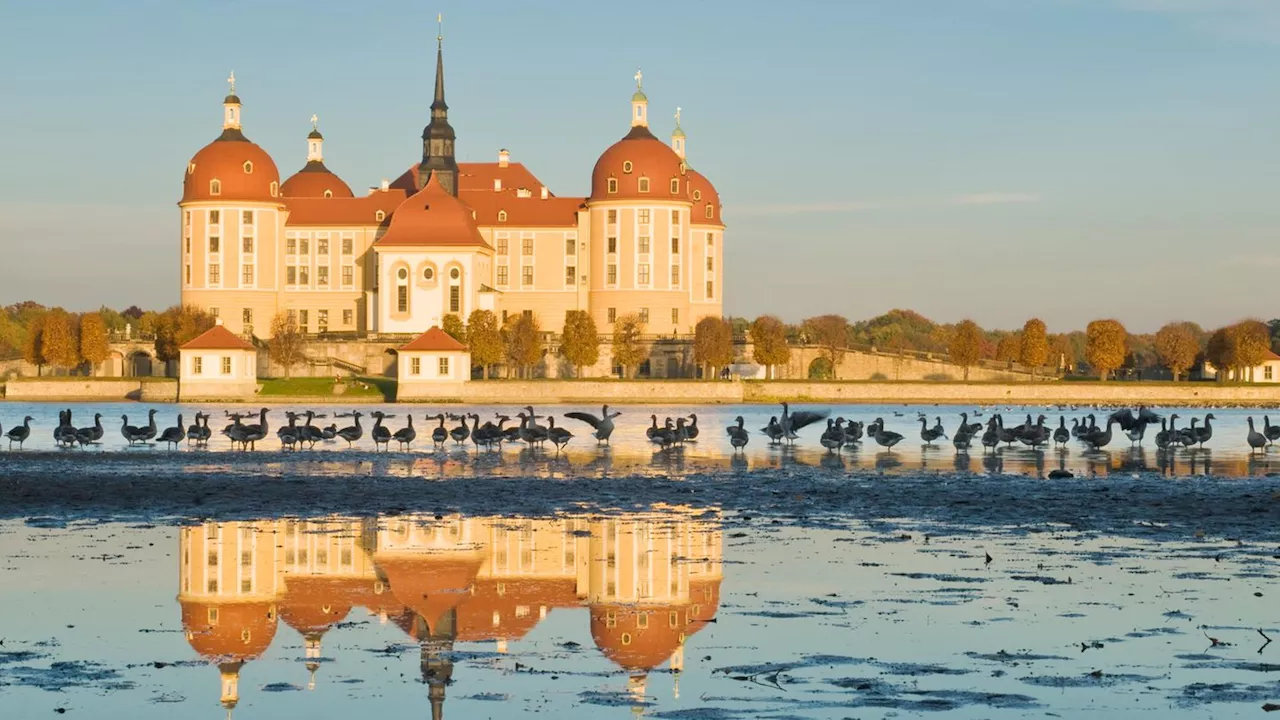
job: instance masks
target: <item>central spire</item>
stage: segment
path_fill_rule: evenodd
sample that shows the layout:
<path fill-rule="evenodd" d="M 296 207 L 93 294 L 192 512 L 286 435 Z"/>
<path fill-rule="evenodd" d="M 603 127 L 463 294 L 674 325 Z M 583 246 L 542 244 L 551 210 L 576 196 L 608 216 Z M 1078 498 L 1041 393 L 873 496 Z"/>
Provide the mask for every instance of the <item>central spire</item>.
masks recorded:
<path fill-rule="evenodd" d="M 422 133 L 423 149 L 422 161 L 419 167 L 416 179 L 418 190 L 426 185 L 432 174 L 437 174 L 440 185 L 453 195 L 457 196 L 457 180 L 458 170 L 454 152 L 456 135 L 448 120 L 448 108 L 445 98 L 442 41 L 442 16 L 438 16 L 437 57 L 434 97 L 431 107 L 431 120 Z"/>

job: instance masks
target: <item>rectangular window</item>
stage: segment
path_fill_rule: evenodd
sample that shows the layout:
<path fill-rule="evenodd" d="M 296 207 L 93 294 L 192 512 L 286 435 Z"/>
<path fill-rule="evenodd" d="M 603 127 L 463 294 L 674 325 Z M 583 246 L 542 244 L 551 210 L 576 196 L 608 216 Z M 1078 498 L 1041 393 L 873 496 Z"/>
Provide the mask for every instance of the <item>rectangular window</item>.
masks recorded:
<path fill-rule="evenodd" d="M 607 253 L 613 254 L 617 252 L 617 237 L 609 237 L 607 240 Z"/>
<path fill-rule="evenodd" d="M 297 250 L 297 242 L 296 238 L 287 238 L 286 243 L 286 253 L 290 255 L 296 254 Z"/>
<path fill-rule="evenodd" d="M 244 308 L 242 311 L 242 323 L 250 326 L 253 322 L 253 310 L 250 308 Z"/>
<path fill-rule="evenodd" d="M 650 266 L 646 262 L 638 265 L 638 281 L 640 285 L 648 285 L 650 281 Z"/>
<path fill-rule="evenodd" d="M 305 286 L 309 284 L 309 268 L 301 265 L 298 269 L 298 274 L 299 284 Z"/>
<path fill-rule="evenodd" d="M 678 225 L 680 222 L 680 214 L 678 210 L 671 210 L 671 219 L 670 221 L 672 225 Z M 672 192 L 678 192 L 677 190 Z"/>
<path fill-rule="evenodd" d="M 611 324 L 615 323 L 616 319 L 616 308 L 611 307 L 607 309 L 607 323 Z"/>
<path fill-rule="evenodd" d="M 679 325 L 679 310 L 673 307 L 671 314 L 671 320 L 674 325 Z"/>
<path fill-rule="evenodd" d="M 353 240 L 350 238 L 342 238 L 342 255 L 353 255 Z"/>
<path fill-rule="evenodd" d="M 203 357 L 197 356 L 193 358 L 192 368 L 193 374 L 197 375 L 202 374 L 203 370 Z"/>
<path fill-rule="evenodd" d="M 216 225 L 220 224 L 220 210 L 209 210 L 209 221 L 210 225 Z"/>
<path fill-rule="evenodd" d="M 461 311 L 460 302 L 460 287 L 456 285 L 450 286 L 449 295 L 449 312 L 454 313 L 458 313 Z"/>
<path fill-rule="evenodd" d="M 638 313 L 640 321 L 644 323 L 649 323 L 649 308 L 640 308 Z"/>
<path fill-rule="evenodd" d="M 309 239 L 301 238 L 299 241 L 299 248 L 300 254 L 304 255 L 308 255 L 310 251 L 309 250 L 310 245 L 309 243 Z"/>
<path fill-rule="evenodd" d="M 217 236 L 209 236 L 209 253 L 220 253 L 220 238 Z"/>
<path fill-rule="evenodd" d="M 617 285 L 617 264 L 610 264 L 607 268 L 607 284 L 612 285 Z"/>
<path fill-rule="evenodd" d="M 191 283 L 191 267 L 189 264 L 185 266 L 185 271 L 186 283 L 189 284 Z"/>
<path fill-rule="evenodd" d="M 328 255 L 329 251 L 329 241 L 326 239 L 318 239 L 317 242 L 317 254 L 322 255 Z"/>
<path fill-rule="evenodd" d="M 232 359 L 228 356 L 223 356 L 221 359 L 221 373 L 224 375 L 229 375 L 232 371 Z"/>
<path fill-rule="evenodd" d="M 648 178 L 641 177 L 638 182 L 638 192 L 645 193 L 649 192 L 650 186 L 650 182 Z"/>
<path fill-rule="evenodd" d="M 577 244 L 575 239 L 570 238 L 565 240 L 565 252 L 566 256 L 576 256 L 576 244 Z"/>
<path fill-rule="evenodd" d="M 209 266 L 209 280 L 210 284 L 220 284 L 220 265 L 214 264 Z"/>
<path fill-rule="evenodd" d="M 443 377 L 449 376 L 450 370 L 449 358 L 445 357 L 439 358 L 438 367 L 438 374 Z"/>
<path fill-rule="evenodd" d="M 344 287 L 350 287 L 353 283 L 353 274 L 354 276 L 353 266 L 343 266 L 341 270 L 341 280 Z"/>
<path fill-rule="evenodd" d="M 287 314 L 288 322 L 296 324 L 297 320 L 297 311 L 294 309 L 288 309 Z"/>
<path fill-rule="evenodd" d="M 191 252 L 191 240 L 188 236 L 185 241 L 185 253 L 189 255 Z"/>
<path fill-rule="evenodd" d="M 713 233 L 707 233 L 707 243 L 708 249 L 714 248 L 715 244 L 715 237 Z"/>
<path fill-rule="evenodd" d="M 509 270 L 507 265 L 498 265 L 496 271 L 496 281 L 498 285 L 504 286 L 508 284 L 509 278 Z"/>
<path fill-rule="evenodd" d="M 616 178 L 609 178 L 607 184 L 607 189 L 608 193 L 612 194 L 617 192 L 618 188 L 618 182 Z"/>
<path fill-rule="evenodd" d="M 576 266 L 567 266 L 565 270 L 565 285 L 576 285 Z"/>
<path fill-rule="evenodd" d="M 638 222 L 642 225 L 646 225 L 650 223 L 650 210 L 646 209 L 642 209 L 638 211 Z"/>
<path fill-rule="evenodd" d="M 242 252 L 245 254 L 252 254 L 254 251 L 254 241 L 253 237 L 242 237 Z"/>
<path fill-rule="evenodd" d="M 1273 369 L 1271 365 L 1265 365 L 1264 368 L 1264 379 L 1269 381 L 1273 379 Z"/>
<path fill-rule="evenodd" d="M 397 311 L 401 313 L 407 313 L 408 297 L 408 288 L 404 285 L 397 286 Z"/>
<path fill-rule="evenodd" d="M 421 369 L 421 363 L 420 358 L 416 357 L 410 359 L 410 375 L 420 375 Z"/>
<path fill-rule="evenodd" d="M 534 242 L 532 238 L 524 238 L 522 241 L 522 254 L 525 256 L 532 256 L 533 254 Z"/>
<path fill-rule="evenodd" d="M 254 222 L 254 214 L 252 210 L 243 210 L 242 213 L 242 224 L 247 225 L 252 225 Z"/>
<path fill-rule="evenodd" d="M 246 286 L 251 286 L 254 282 L 254 265 L 244 265 L 242 268 L 242 284 Z"/>
<path fill-rule="evenodd" d="M 190 229 L 191 223 L 191 211 L 184 211 L 184 226 Z"/>
<path fill-rule="evenodd" d="M 709 255 L 706 259 L 706 267 L 707 271 L 714 271 L 714 258 Z"/>
<path fill-rule="evenodd" d="M 713 299 L 713 281 L 707 281 L 706 286 L 706 299 Z"/>
<path fill-rule="evenodd" d="M 670 194 L 679 194 L 679 182 L 678 178 L 672 178 L 670 182 Z M 673 210 L 673 217 L 676 213 Z M 673 222 L 675 221 L 673 218 Z"/>
<path fill-rule="evenodd" d="M 329 282 L 329 268 L 326 266 L 320 266 L 317 270 L 318 285 L 327 286 Z"/>
<path fill-rule="evenodd" d="M 508 239 L 505 237 L 499 237 L 496 241 L 496 252 L 500 255 L 508 255 Z"/>
<path fill-rule="evenodd" d="M 220 312 L 219 308 L 215 307 L 211 307 L 209 310 L 210 315 L 215 319 L 220 318 Z"/>
<path fill-rule="evenodd" d="M 309 322 L 309 311 L 305 309 L 299 311 L 299 328 L 305 332 L 308 326 Z"/>
<path fill-rule="evenodd" d="M 680 239 L 677 237 L 671 237 L 671 254 L 678 255 L 680 251 Z"/>
<path fill-rule="evenodd" d="M 350 327 L 353 323 L 353 310 L 347 309 L 342 310 L 342 322 L 344 327 Z"/>
<path fill-rule="evenodd" d="M 533 268 L 530 266 L 522 266 L 522 285 L 529 286 L 533 285 Z"/>
<path fill-rule="evenodd" d="M 296 285 L 297 281 L 297 268 L 294 266 L 288 266 L 286 270 L 286 285 Z"/>
<path fill-rule="evenodd" d="M 618 219 L 617 211 L 616 209 L 608 210 L 607 219 L 608 224 L 616 224 Z"/>
<path fill-rule="evenodd" d="M 671 265 L 671 283 L 672 287 L 678 287 L 680 283 L 680 266 L 676 265 Z"/>
<path fill-rule="evenodd" d="M 318 326 L 317 327 L 318 332 L 324 333 L 328 331 L 329 317 L 329 313 L 327 309 L 322 309 L 317 311 Z"/>
<path fill-rule="evenodd" d="M 640 236 L 638 240 L 638 252 L 641 254 L 648 254 L 650 251 L 650 237 L 646 236 Z"/>

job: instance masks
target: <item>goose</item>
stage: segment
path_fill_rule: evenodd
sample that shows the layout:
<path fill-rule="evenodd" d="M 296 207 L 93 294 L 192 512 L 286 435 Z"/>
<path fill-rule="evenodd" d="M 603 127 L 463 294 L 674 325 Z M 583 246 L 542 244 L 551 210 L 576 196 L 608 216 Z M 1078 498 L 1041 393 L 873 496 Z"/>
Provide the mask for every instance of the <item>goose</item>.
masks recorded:
<path fill-rule="evenodd" d="M 651 415 L 651 426 L 646 429 L 646 437 L 651 440 L 659 433 L 661 429 L 658 424 L 656 415 Z"/>
<path fill-rule="evenodd" d="M 282 449 L 295 449 L 301 438 L 301 429 L 297 427 L 297 414 L 292 412 L 287 412 L 286 415 L 288 421 L 288 425 L 282 427 L 276 432 L 281 444 Z"/>
<path fill-rule="evenodd" d="M 1138 422 L 1129 430 L 1125 431 L 1127 436 L 1133 445 L 1141 444 L 1145 435 L 1146 422 Z"/>
<path fill-rule="evenodd" d="M 830 414 L 826 411 L 799 411 L 792 414 L 789 408 L 789 403 L 782 402 L 783 412 L 779 423 L 783 431 L 783 435 L 788 441 L 793 443 L 798 437 L 797 432 L 807 426 L 826 418 Z"/>
<path fill-rule="evenodd" d="M 30 435 L 30 424 L 33 418 L 28 416 L 24 418 L 22 425 L 16 426 L 11 428 L 6 435 L 11 450 L 14 442 L 18 442 L 20 450 Z"/>
<path fill-rule="evenodd" d="M 479 415 L 474 413 L 469 415 L 464 414 L 464 424 L 467 417 L 472 418 L 472 426 L 471 439 L 478 449 L 485 440 L 484 436 L 479 436 L 481 428 L 479 421 L 480 419 Z"/>
<path fill-rule="evenodd" d="M 104 436 L 105 432 L 101 422 L 101 414 L 94 414 L 94 426 L 77 429 L 75 432 L 75 439 L 82 447 L 87 444 L 92 444 L 96 443 Z"/>
<path fill-rule="evenodd" d="M 538 444 L 540 444 L 546 441 L 547 437 L 546 432 L 547 428 L 538 425 L 537 420 L 540 418 L 536 414 L 532 406 L 525 407 L 529 417 L 529 427 L 532 432 L 539 436 Z"/>
<path fill-rule="evenodd" d="M 966 452 L 971 446 L 971 442 L 973 434 L 968 431 L 969 426 L 962 422 L 961 427 L 954 434 L 952 438 L 952 443 L 957 453 Z"/>
<path fill-rule="evenodd" d="M 731 445 L 734 449 L 734 453 L 741 452 L 746 452 L 742 449 L 748 444 L 749 438 L 749 432 L 744 429 L 744 419 L 741 415 L 735 419 L 735 425 L 727 426 L 726 431 Z"/>
<path fill-rule="evenodd" d="M 1161 419 L 1161 430 L 1156 435 L 1154 440 L 1158 449 L 1163 450 L 1167 449 L 1171 443 L 1171 433 L 1168 426 L 1168 421 Z M 1176 414 L 1170 417 L 1176 417 Z"/>
<path fill-rule="evenodd" d="M 201 422 L 204 413 L 197 412 L 194 419 L 194 423 L 186 429 L 186 438 L 189 446 L 193 442 L 198 442 L 202 431 Z"/>
<path fill-rule="evenodd" d="M 782 428 L 778 421 L 776 416 L 772 416 L 765 428 L 761 428 L 761 432 L 765 434 L 770 440 L 770 444 L 777 444 L 782 438 L 784 433 Z M 655 425 L 653 429 L 656 430 L 656 415 L 655 418 Z"/>
<path fill-rule="evenodd" d="M 664 450 L 669 449 L 676 441 L 676 434 L 670 418 L 668 418 L 665 423 L 664 427 L 658 429 L 650 439 L 653 443 L 657 444 Z"/>
<path fill-rule="evenodd" d="M 1092 432 L 1084 438 L 1085 442 L 1091 446 L 1095 450 L 1100 449 L 1110 443 L 1113 435 L 1112 428 L 1117 422 L 1116 418 L 1108 417 L 1105 430 L 1100 430 Z"/>
<path fill-rule="evenodd" d="M 522 411 L 517 416 L 521 419 L 521 424 L 519 428 L 519 439 L 529 445 L 534 446 L 539 444 L 547 439 L 545 430 L 531 422 L 530 414 Z"/>
<path fill-rule="evenodd" d="M 198 443 L 199 445 L 207 448 L 209 441 L 211 438 L 211 430 L 208 425 L 209 421 L 209 414 L 203 414 L 200 418 L 200 431 L 198 439 Z"/>
<path fill-rule="evenodd" d="M 1088 415 L 1080 421 L 1078 425 L 1072 428 L 1072 436 L 1078 439 L 1082 439 L 1095 428 L 1093 415 Z"/>
<path fill-rule="evenodd" d="M 127 415 L 122 415 L 122 423 L 121 433 L 131 447 L 137 442 L 145 442 L 145 429 L 130 425 L 128 421 Z"/>
<path fill-rule="evenodd" d="M 149 441 L 156 437 L 158 430 L 155 420 L 155 416 L 158 410 L 152 409 L 148 411 L 148 425 L 139 429 L 141 433 L 142 440 Z"/>
<path fill-rule="evenodd" d="M 323 439 L 323 431 L 312 423 L 316 414 L 311 410 L 306 411 L 306 421 L 303 426 L 299 429 L 299 440 L 307 442 L 309 447 L 313 448 L 315 443 Z"/>
<path fill-rule="evenodd" d="M 961 413 L 962 422 L 960 428 L 957 432 L 964 432 L 971 436 L 975 435 L 983 430 L 984 426 L 981 422 L 969 423 L 968 419 L 969 417 L 967 412 L 965 413 Z"/>
<path fill-rule="evenodd" d="M 1254 419 L 1250 416 L 1247 421 L 1249 430 L 1247 436 L 1247 442 L 1251 449 L 1251 455 L 1260 450 L 1265 451 L 1265 447 L 1268 443 L 1268 439 L 1263 433 L 1257 432 L 1254 428 Z"/>
<path fill-rule="evenodd" d="M 460 416 L 454 415 L 449 418 L 456 420 L 460 420 L 461 424 L 449 431 L 450 437 L 458 444 L 464 444 L 470 435 L 470 428 L 467 424 L 467 419 L 465 415 Z"/>
<path fill-rule="evenodd" d="M 256 442 L 264 439 L 267 435 L 269 431 L 269 425 L 266 418 L 268 411 L 266 408 L 261 408 L 259 414 L 259 423 L 248 425 L 243 425 L 240 443 L 248 449 L 256 449 Z"/>
<path fill-rule="evenodd" d="M 438 420 L 440 425 L 432 430 L 432 442 L 438 448 L 443 447 L 446 443 L 449 437 L 449 432 L 445 425 L 446 415 L 442 413 L 435 416 L 426 416 L 426 420 Z"/>
<path fill-rule="evenodd" d="M 1269 417 L 1264 415 L 1264 423 L 1263 434 L 1268 440 L 1269 444 L 1273 444 L 1275 440 L 1280 439 L 1280 426 L 1271 425 L 1269 421 Z"/>
<path fill-rule="evenodd" d="M 859 444 L 864 434 L 863 423 L 851 420 L 845 428 L 844 436 L 844 447 L 852 448 Z"/>
<path fill-rule="evenodd" d="M 358 411 L 352 413 L 353 421 L 353 425 L 341 429 L 337 431 L 337 436 L 348 442 L 349 448 L 351 448 L 354 442 L 360 440 L 363 435 L 363 429 L 360 423 L 360 419 L 363 415 Z"/>
<path fill-rule="evenodd" d="M 336 423 L 331 423 L 330 425 L 321 429 L 322 439 L 326 441 L 332 441 L 337 437 L 338 429 Z"/>
<path fill-rule="evenodd" d="M 573 434 L 568 429 L 560 427 L 556 427 L 555 423 L 554 416 L 548 416 L 549 427 L 547 429 L 547 434 L 548 438 L 556 448 L 558 454 L 569 441 L 573 438 Z"/>
<path fill-rule="evenodd" d="M 1000 441 L 997 419 L 994 415 L 988 422 L 987 427 L 981 438 L 981 442 L 984 447 L 984 451 L 989 450 L 994 451 Z"/>
<path fill-rule="evenodd" d="M 1050 433 L 1044 424 L 1046 419 L 1044 415 L 1040 415 L 1037 419 L 1036 424 L 1032 426 L 1030 430 L 1024 432 L 1020 435 L 1019 439 L 1022 443 L 1034 449 L 1036 449 L 1050 441 Z"/>
<path fill-rule="evenodd" d="M 77 433 L 72 423 L 72 411 L 68 409 L 59 412 L 59 423 L 55 428 L 53 432 L 54 440 L 57 445 L 69 447 L 75 443 L 77 439 Z"/>
<path fill-rule="evenodd" d="M 919 419 L 921 423 L 920 437 L 924 441 L 926 446 L 931 447 L 934 440 L 947 437 L 940 425 L 930 428 L 927 423 L 927 419 L 922 415 Z"/>
<path fill-rule="evenodd" d="M 375 419 L 375 423 L 371 430 L 371 436 L 375 444 L 375 453 L 380 445 L 389 450 L 389 443 L 391 439 L 391 431 L 382 425 L 385 416 L 384 412 L 376 411 L 372 415 Z"/>
<path fill-rule="evenodd" d="M 879 424 L 876 431 L 873 436 L 876 443 L 888 449 L 892 453 L 892 447 L 903 440 L 903 436 L 895 432 L 883 430 L 883 424 Z"/>
<path fill-rule="evenodd" d="M 1065 416 L 1060 416 L 1060 424 L 1058 428 L 1054 430 L 1053 435 L 1054 444 L 1060 446 L 1065 446 L 1072 436 L 1066 425 Z"/>
<path fill-rule="evenodd" d="M 689 439 L 688 434 L 688 428 L 685 418 L 682 417 L 675 420 L 675 438 L 678 443 L 682 445 Z M 670 418 L 668 418 L 668 422 L 671 422 Z"/>
<path fill-rule="evenodd" d="M 699 429 L 697 423 L 697 415 L 692 413 L 689 417 L 689 423 L 685 428 L 685 435 L 687 440 L 696 440 L 699 434 Z"/>
<path fill-rule="evenodd" d="M 1196 444 L 1198 440 L 1198 429 L 1195 425 L 1199 422 L 1199 418 L 1191 418 L 1189 428 L 1184 428 L 1179 431 L 1178 440 L 1184 447 L 1189 447 Z"/>
<path fill-rule="evenodd" d="M 621 412 L 609 413 L 609 405 L 603 405 L 600 417 L 584 412 L 576 412 L 566 413 L 564 417 L 586 423 L 594 429 L 593 435 L 597 440 L 597 444 L 603 443 L 608 444 L 611 435 L 615 427 L 613 419 L 621 415 Z M 656 426 L 656 415 L 654 419 Z"/>
<path fill-rule="evenodd" d="M 829 453 L 837 451 L 843 446 L 845 435 L 843 425 L 845 421 L 842 417 L 834 420 L 827 419 L 827 428 L 820 437 L 820 444 L 827 449 Z"/>
<path fill-rule="evenodd" d="M 1002 415 L 998 414 L 994 417 L 997 424 L 997 434 L 1000 442 L 1005 443 L 1007 447 L 1019 439 L 1019 428 L 1010 429 L 1006 429 L 1003 424 Z"/>
<path fill-rule="evenodd" d="M 492 449 L 494 444 L 501 441 L 503 432 L 500 424 L 496 426 L 492 421 L 488 421 L 482 426 L 478 425 L 479 418 L 477 414 L 475 417 L 475 425 L 472 432 L 472 440 L 479 446 L 483 446 L 488 449 Z"/>
<path fill-rule="evenodd" d="M 186 432 L 183 421 L 183 417 L 180 413 L 177 417 L 177 424 L 171 427 L 165 428 L 158 438 L 158 443 L 164 443 L 169 446 L 169 450 L 175 450 L 177 446 L 186 439 Z"/>
<path fill-rule="evenodd" d="M 402 450 L 407 450 L 412 443 L 416 438 L 416 431 L 413 426 L 413 422 L 411 412 L 407 416 L 407 426 L 396 431 L 392 437 L 399 445 Z"/>
<path fill-rule="evenodd" d="M 872 437 L 876 431 L 883 428 L 883 421 L 880 417 L 865 427 L 865 433 L 867 437 Z"/>
<path fill-rule="evenodd" d="M 1197 438 L 1199 446 L 1201 447 L 1212 438 L 1213 432 L 1211 421 L 1217 419 L 1211 412 L 1204 417 L 1204 425 L 1196 431 Z"/>
<path fill-rule="evenodd" d="M 498 422 L 495 428 L 494 435 L 490 443 L 500 449 L 503 442 L 513 442 L 519 440 L 519 427 L 506 428 L 505 424 L 511 421 L 510 417 L 503 415 L 496 415 Z"/>

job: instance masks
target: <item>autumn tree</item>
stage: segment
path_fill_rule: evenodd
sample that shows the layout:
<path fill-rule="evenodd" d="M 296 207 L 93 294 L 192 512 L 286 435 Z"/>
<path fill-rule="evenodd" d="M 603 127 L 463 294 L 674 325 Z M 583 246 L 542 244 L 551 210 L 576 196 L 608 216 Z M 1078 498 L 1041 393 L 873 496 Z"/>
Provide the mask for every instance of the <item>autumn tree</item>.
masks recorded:
<path fill-rule="evenodd" d="M 997 344 L 995 352 L 995 359 L 1006 363 L 1010 366 L 1019 359 L 1021 348 L 1020 338 L 1014 333 L 1009 333 L 1002 336 Z"/>
<path fill-rule="evenodd" d="M 441 329 L 456 340 L 465 344 L 467 343 L 466 330 L 459 315 L 453 313 L 445 314 L 442 320 Z"/>
<path fill-rule="evenodd" d="M 505 354 L 509 375 L 512 368 L 518 369 L 526 378 L 531 376 L 532 366 L 540 360 L 542 355 L 541 333 L 535 316 L 531 313 L 521 313 L 510 317 L 502 333 L 504 342 Z"/>
<path fill-rule="evenodd" d="M 839 315 L 829 314 L 806 319 L 803 324 L 804 331 L 810 342 L 819 346 L 823 357 L 831 364 L 833 379 L 838 379 L 838 370 L 848 346 L 849 326 L 847 319 Z"/>
<path fill-rule="evenodd" d="M 1200 350 L 1198 338 L 1186 322 L 1175 322 L 1164 325 L 1155 335 L 1155 349 L 1162 365 L 1170 370 L 1175 382 L 1192 367 Z"/>
<path fill-rule="evenodd" d="M 1046 364 L 1049 354 L 1049 345 L 1046 326 L 1044 322 L 1036 317 L 1025 322 L 1021 335 L 1019 361 L 1023 366 L 1030 369 L 1034 378 L 1039 370 Z"/>
<path fill-rule="evenodd" d="M 102 315 L 96 311 L 81 315 L 79 325 L 79 353 L 82 360 L 90 365 L 89 371 L 92 375 L 96 367 L 107 359 L 110 353 L 108 339 L 107 327 Z"/>
<path fill-rule="evenodd" d="M 1238 369 L 1237 377 L 1240 381 L 1254 382 L 1254 369 L 1264 361 L 1270 349 L 1270 330 L 1265 324 L 1257 320 L 1245 320 L 1231 327 L 1229 333 L 1234 347 L 1235 363 Z"/>
<path fill-rule="evenodd" d="M 23 358 L 27 363 L 37 366 L 37 375 L 42 375 L 43 366 L 50 363 L 44 352 L 44 323 L 46 315 L 42 313 L 33 317 L 28 323 L 23 348 Z"/>
<path fill-rule="evenodd" d="M 268 343 L 268 353 L 271 361 L 284 368 L 286 378 L 290 377 L 292 367 L 299 365 L 305 360 L 305 341 L 300 328 L 294 316 L 283 311 L 276 314 L 272 319 L 270 327 L 272 336 Z"/>
<path fill-rule="evenodd" d="M 183 345 L 214 326 L 216 320 L 206 311 L 191 304 L 186 306 L 173 306 L 154 318 L 153 325 L 155 336 L 156 358 L 166 363 L 179 359 L 179 348 Z M 148 318 L 146 313 L 140 319 L 140 323 Z"/>
<path fill-rule="evenodd" d="M 637 314 L 629 314 L 616 318 L 612 339 L 612 354 L 614 364 L 622 367 L 624 379 L 633 377 L 635 370 L 645 358 L 645 349 L 642 344 L 642 336 L 645 330 L 645 324 Z"/>
<path fill-rule="evenodd" d="M 1110 373 L 1123 365 L 1126 355 L 1126 347 L 1127 331 L 1119 321 L 1112 319 L 1090 321 L 1086 330 L 1086 360 L 1090 367 L 1098 371 L 1100 380 L 1106 381 Z"/>
<path fill-rule="evenodd" d="M 747 331 L 753 345 L 753 361 L 766 368 L 766 379 L 770 380 L 774 379 L 774 367 L 780 365 L 786 365 L 790 360 L 791 349 L 787 339 L 787 327 L 778 317 L 764 314 L 751 323 Z"/>
<path fill-rule="evenodd" d="M 42 354 L 49 364 L 64 369 L 72 369 L 81 364 L 79 345 L 72 327 L 72 320 L 69 314 L 60 308 L 54 308 L 44 318 L 42 337 Z"/>
<path fill-rule="evenodd" d="M 1205 350 L 1205 360 L 1216 368 L 1216 380 L 1221 383 L 1225 383 L 1230 375 L 1230 370 L 1235 366 L 1234 345 L 1229 328 L 1223 327 L 1213 332 L 1208 339 Z"/>
<path fill-rule="evenodd" d="M 490 378 L 492 366 L 502 362 L 504 354 L 504 344 L 496 315 L 491 310 L 475 310 L 469 316 L 467 326 L 468 347 L 473 366 L 481 368 L 483 377 Z"/>
<path fill-rule="evenodd" d="M 952 362 L 963 369 L 963 377 L 965 381 L 969 380 L 970 369 L 978 363 L 981 349 L 982 337 L 982 330 L 973 320 L 964 320 L 956 326 L 947 351 Z"/>
<path fill-rule="evenodd" d="M 708 316 L 699 321 L 695 327 L 693 353 L 695 362 L 704 367 L 704 379 L 715 378 L 719 369 L 727 366 L 733 361 L 733 327 L 726 319 Z"/>
<path fill-rule="evenodd" d="M 574 366 L 576 377 L 582 377 L 582 368 L 595 365 L 599 358 L 600 338 L 594 319 L 588 311 L 575 310 L 567 312 L 562 336 L 561 351 L 567 361 Z"/>

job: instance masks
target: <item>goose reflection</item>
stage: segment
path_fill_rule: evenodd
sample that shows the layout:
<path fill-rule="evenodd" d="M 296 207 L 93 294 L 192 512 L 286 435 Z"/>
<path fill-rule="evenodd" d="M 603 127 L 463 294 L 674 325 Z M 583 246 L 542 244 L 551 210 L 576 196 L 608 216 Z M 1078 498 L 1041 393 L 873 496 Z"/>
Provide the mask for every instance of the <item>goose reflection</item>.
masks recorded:
<path fill-rule="evenodd" d="M 1100 474 L 1104 476 L 1109 474 L 1113 458 L 1111 452 L 1106 450 L 1095 450 L 1084 453 L 1083 456 L 1086 460 L 1086 474 L 1090 477 L 1098 477 Z"/>
<path fill-rule="evenodd" d="M 900 467 L 902 462 L 898 455 L 890 452 L 881 452 L 876 454 L 875 459 L 875 466 L 876 470 L 882 472 Z"/>
<path fill-rule="evenodd" d="M 972 463 L 972 457 L 967 453 L 961 452 L 955 454 L 953 458 L 953 467 L 956 472 L 966 474 L 971 473 Z"/>
<path fill-rule="evenodd" d="M 1141 446 L 1134 446 L 1127 449 L 1121 457 L 1119 469 L 1128 472 L 1137 472 L 1139 473 L 1148 471 L 1148 467 L 1145 448 Z"/>
<path fill-rule="evenodd" d="M 847 468 L 843 457 L 837 454 L 829 453 L 823 453 L 820 459 L 820 466 L 824 469 L 830 471 L 843 471 Z"/>
<path fill-rule="evenodd" d="M 730 459 L 730 466 L 734 471 L 743 472 L 749 470 L 749 463 L 745 453 L 735 453 Z"/>
<path fill-rule="evenodd" d="M 997 451 L 984 455 L 982 460 L 983 466 L 987 473 L 993 475 L 1004 474 L 1004 456 L 1002 452 L 997 450 Z"/>

